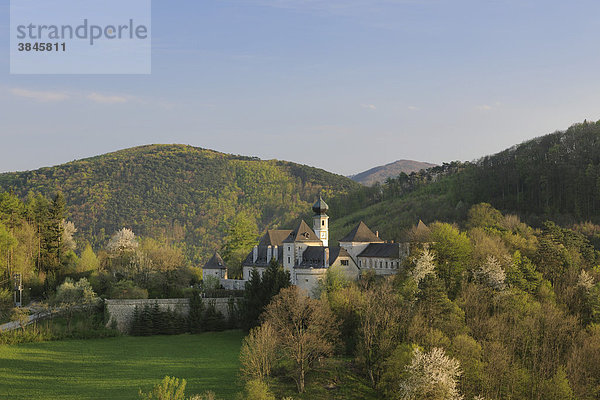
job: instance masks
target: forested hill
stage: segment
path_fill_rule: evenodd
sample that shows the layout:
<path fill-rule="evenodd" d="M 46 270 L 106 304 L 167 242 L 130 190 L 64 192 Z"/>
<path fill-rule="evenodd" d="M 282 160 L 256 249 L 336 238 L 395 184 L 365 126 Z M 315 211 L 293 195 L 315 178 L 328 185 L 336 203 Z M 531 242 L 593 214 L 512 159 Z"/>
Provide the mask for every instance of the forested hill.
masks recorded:
<path fill-rule="evenodd" d="M 129 227 L 137 234 L 157 237 L 164 236 L 187 243 L 187 254 L 199 261 L 223 244 L 223 239 L 232 223 L 242 220 L 246 230 L 257 235 L 264 227 L 288 223 L 307 211 L 321 189 L 326 193 L 343 193 L 360 186 L 348 178 L 319 169 L 287 162 L 230 155 L 184 145 L 147 145 L 28 172 L 5 173 L 0 175 L 0 191 L 10 191 L 25 198 L 31 190 L 49 196 L 61 190 L 67 202 L 69 219 L 75 223 L 79 235 L 88 240 L 97 248 L 103 246 L 110 235 L 121 227 Z"/>
<path fill-rule="evenodd" d="M 333 235 L 340 234 L 361 218 L 391 238 L 400 238 L 400 231 L 421 219 L 425 221 L 441 220 L 463 222 L 470 206 L 485 201 L 504 212 L 518 214 L 534 226 L 538 226 L 548 218 L 564 225 L 585 221 L 600 223 L 600 122 L 585 122 L 571 126 L 568 130 L 557 132 L 525 142 L 494 155 L 484 157 L 473 163 L 455 162 L 410 175 L 402 174 L 382 185 L 371 188 L 362 188 L 337 201 L 332 202 L 332 213 L 344 218 L 332 219 Z"/>

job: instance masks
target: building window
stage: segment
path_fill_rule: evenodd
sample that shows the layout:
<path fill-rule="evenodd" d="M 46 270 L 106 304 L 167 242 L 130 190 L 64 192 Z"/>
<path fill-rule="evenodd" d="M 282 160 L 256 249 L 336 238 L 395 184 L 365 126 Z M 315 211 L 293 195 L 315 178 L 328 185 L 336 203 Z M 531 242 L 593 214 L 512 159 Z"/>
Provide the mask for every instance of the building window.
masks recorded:
<path fill-rule="evenodd" d="M 387 260 L 385 264 L 386 268 L 388 268 L 388 264 Z"/>
<path fill-rule="evenodd" d="M 322 226 L 325 226 L 325 222 L 326 221 L 322 220 Z"/>
<path fill-rule="evenodd" d="M 288 264 L 291 263 L 291 259 L 292 258 L 288 257 L 288 262 L 287 260 Z"/>
<path fill-rule="evenodd" d="M 341 265 L 343 266 L 347 266 L 349 265 L 349 261 L 347 260 L 341 260 Z"/>

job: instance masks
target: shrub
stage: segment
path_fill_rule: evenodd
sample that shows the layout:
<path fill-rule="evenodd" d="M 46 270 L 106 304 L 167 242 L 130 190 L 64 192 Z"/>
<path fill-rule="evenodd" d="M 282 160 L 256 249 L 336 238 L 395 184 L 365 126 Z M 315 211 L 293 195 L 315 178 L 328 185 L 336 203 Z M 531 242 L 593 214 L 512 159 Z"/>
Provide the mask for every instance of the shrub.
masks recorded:
<path fill-rule="evenodd" d="M 174 377 L 165 376 L 160 384 L 155 385 L 151 392 L 145 393 L 140 390 L 139 393 L 139 398 L 143 400 L 147 399 L 150 400 L 184 400 L 186 383 L 185 379 L 180 380 Z"/>
<path fill-rule="evenodd" d="M 135 285 L 132 281 L 126 280 L 122 280 L 113 285 L 113 286 L 109 292 L 109 298 L 114 299 L 148 299 L 148 291 Z"/>
<path fill-rule="evenodd" d="M 267 384 L 262 381 L 258 380 L 252 380 L 248 381 L 245 387 L 246 396 L 246 400 L 275 400 L 275 397 L 270 391 Z"/>

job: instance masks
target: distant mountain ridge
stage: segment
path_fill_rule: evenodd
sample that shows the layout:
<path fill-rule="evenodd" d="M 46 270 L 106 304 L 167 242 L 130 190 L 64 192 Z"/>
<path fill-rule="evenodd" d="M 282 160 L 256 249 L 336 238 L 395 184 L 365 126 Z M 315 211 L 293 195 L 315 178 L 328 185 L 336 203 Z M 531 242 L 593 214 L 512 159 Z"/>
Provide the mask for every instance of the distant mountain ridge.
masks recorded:
<path fill-rule="evenodd" d="M 396 177 L 402 173 L 408 174 L 432 167 L 436 166 L 436 164 L 411 160 L 402 159 L 382 166 L 378 166 L 349 177 L 353 180 L 366 186 L 371 186 L 377 182 L 382 183 L 388 178 L 392 177 Z"/>

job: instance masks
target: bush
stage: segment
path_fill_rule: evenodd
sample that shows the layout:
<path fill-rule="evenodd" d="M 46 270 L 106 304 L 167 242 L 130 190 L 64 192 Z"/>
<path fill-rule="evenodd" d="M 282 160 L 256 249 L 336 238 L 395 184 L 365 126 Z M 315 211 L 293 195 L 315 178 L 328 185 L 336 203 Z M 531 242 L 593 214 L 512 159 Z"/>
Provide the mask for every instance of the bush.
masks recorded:
<path fill-rule="evenodd" d="M 251 380 L 247 382 L 245 388 L 246 396 L 246 400 L 275 400 L 275 397 L 270 391 L 267 384 L 260 380 Z"/>
<path fill-rule="evenodd" d="M 186 383 L 185 379 L 180 380 L 174 377 L 165 376 L 160 384 L 155 385 L 151 392 L 145 393 L 140 390 L 139 393 L 139 398 L 144 400 L 145 399 L 152 400 L 150 399 L 163 400 L 184 400 Z"/>
<path fill-rule="evenodd" d="M 114 299 L 148 299 L 148 291 L 135 285 L 134 282 L 127 280 L 122 280 L 117 283 L 113 285 L 108 294 L 109 298 Z"/>

